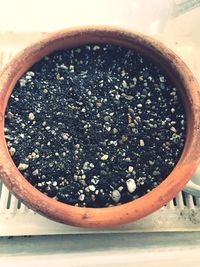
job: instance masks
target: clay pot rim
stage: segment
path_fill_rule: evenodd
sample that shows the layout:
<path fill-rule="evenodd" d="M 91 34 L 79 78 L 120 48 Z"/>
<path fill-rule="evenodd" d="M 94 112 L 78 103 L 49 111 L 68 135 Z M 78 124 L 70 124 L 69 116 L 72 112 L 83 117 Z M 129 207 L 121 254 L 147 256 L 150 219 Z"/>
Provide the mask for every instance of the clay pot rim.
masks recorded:
<path fill-rule="evenodd" d="M 127 223 L 141 218 L 160 208 L 175 196 L 185 185 L 191 177 L 199 163 L 200 146 L 198 140 L 200 121 L 199 109 L 200 105 L 200 97 L 199 86 L 193 75 L 182 60 L 160 42 L 151 37 L 122 28 L 109 26 L 83 26 L 68 29 L 45 35 L 40 41 L 26 48 L 15 56 L 11 61 L 3 70 L 0 75 L 1 88 L 0 95 L 0 175 L 2 180 L 10 190 L 18 198 L 32 209 L 56 221 L 71 225 L 84 227 L 103 228 Z M 187 135 L 185 147 L 179 162 L 167 178 L 158 186 L 146 195 L 135 200 L 119 206 L 102 208 L 87 208 L 75 207 L 58 201 L 48 197 L 33 187 L 23 176 L 16 167 L 8 151 L 5 140 L 4 133 L 4 115 L 7 101 L 16 82 L 23 73 L 34 63 L 46 55 L 56 50 L 58 44 L 59 48 L 67 46 L 65 42 L 69 43 L 68 47 L 73 47 L 74 42 L 81 44 L 106 42 L 131 47 L 139 51 L 145 49 L 144 53 L 163 68 L 167 72 L 170 77 L 176 76 L 175 84 L 179 88 L 185 88 L 180 90 L 185 105 L 187 121 Z"/>

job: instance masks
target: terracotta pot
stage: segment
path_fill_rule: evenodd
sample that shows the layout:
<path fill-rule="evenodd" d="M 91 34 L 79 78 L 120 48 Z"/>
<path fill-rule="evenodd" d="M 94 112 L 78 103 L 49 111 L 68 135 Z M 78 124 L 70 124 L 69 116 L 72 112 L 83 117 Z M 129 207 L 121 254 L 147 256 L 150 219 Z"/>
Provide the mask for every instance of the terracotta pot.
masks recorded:
<path fill-rule="evenodd" d="M 41 214 L 49 218 L 62 223 L 75 226 L 99 228 L 114 226 L 127 223 L 141 218 L 160 208 L 173 198 L 185 185 L 189 180 L 197 167 L 199 163 L 200 145 L 200 93 L 198 85 L 193 75 L 184 63 L 170 50 L 156 40 L 144 35 L 127 31 L 112 27 L 94 26 L 69 29 L 50 34 L 43 39 L 27 48 L 20 53 L 5 67 L 0 76 L 0 84 L 1 88 L 0 95 L 0 176 L 4 183 L 15 196 L 32 209 Z M 119 206 L 106 208 L 86 208 L 76 207 L 62 203 L 48 197 L 33 187 L 23 176 L 16 167 L 7 149 L 4 133 L 4 116 L 9 97 L 19 77 L 36 62 L 53 51 L 60 49 L 75 47 L 86 43 L 108 43 L 115 44 L 131 48 L 145 55 L 160 66 L 169 76 L 173 81 L 180 92 L 185 107 L 187 123 L 187 135 L 184 150 L 178 163 L 171 173 L 160 185 L 144 196 L 138 199 Z"/>

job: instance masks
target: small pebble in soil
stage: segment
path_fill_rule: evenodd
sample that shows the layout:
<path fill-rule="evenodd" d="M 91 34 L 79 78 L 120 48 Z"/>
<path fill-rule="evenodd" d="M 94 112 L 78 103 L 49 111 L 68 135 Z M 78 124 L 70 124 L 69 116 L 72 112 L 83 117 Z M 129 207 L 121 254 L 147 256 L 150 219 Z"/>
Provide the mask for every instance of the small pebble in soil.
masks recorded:
<path fill-rule="evenodd" d="M 45 194 L 57 200 L 74 206 L 99 208 L 122 204 L 136 199 L 148 193 L 165 179 L 177 164 L 184 146 L 186 132 L 184 108 L 178 91 L 171 80 L 164 74 L 162 70 L 145 57 L 134 51 L 117 46 L 105 44 L 81 46 L 77 48 L 54 52 L 37 63 L 20 78 L 10 98 L 6 112 L 5 125 L 5 135 L 9 152 L 19 170 L 33 186 Z"/>
<path fill-rule="evenodd" d="M 143 139 L 140 139 L 140 146 L 143 147 L 144 147 L 145 144 Z"/>
<path fill-rule="evenodd" d="M 106 154 L 102 156 L 101 159 L 102 161 L 106 161 L 108 158 L 108 154 L 107 156 Z"/>
<path fill-rule="evenodd" d="M 31 114 L 30 112 L 28 116 L 29 120 L 31 120 L 31 121 L 35 119 L 35 115 L 31 112 Z"/>
<path fill-rule="evenodd" d="M 134 180 L 130 178 L 130 180 L 129 178 L 126 182 L 127 188 L 129 192 L 129 193 L 133 193 L 136 189 L 137 188 L 136 184 Z"/>
<path fill-rule="evenodd" d="M 21 172 L 22 171 L 26 170 L 29 166 L 29 165 L 24 163 L 20 163 L 18 166 L 18 168 Z"/>
<path fill-rule="evenodd" d="M 12 119 L 13 115 L 13 113 L 11 112 L 7 112 L 7 117 L 8 119 Z"/>
<path fill-rule="evenodd" d="M 134 171 L 134 167 L 133 166 L 129 166 L 128 168 L 128 172 L 132 173 Z"/>
<path fill-rule="evenodd" d="M 114 190 L 112 193 L 112 200 L 116 203 L 118 203 L 121 197 L 121 195 L 119 191 L 118 190 Z"/>
<path fill-rule="evenodd" d="M 11 156 L 15 156 L 14 155 L 16 151 L 16 150 L 14 147 L 10 147 L 9 151 Z"/>
<path fill-rule="evenodd" d="M 36 169 L 31 173 L 35 176 L 37 176 L 39 174 L 39 170 L 37 169 Z"/>

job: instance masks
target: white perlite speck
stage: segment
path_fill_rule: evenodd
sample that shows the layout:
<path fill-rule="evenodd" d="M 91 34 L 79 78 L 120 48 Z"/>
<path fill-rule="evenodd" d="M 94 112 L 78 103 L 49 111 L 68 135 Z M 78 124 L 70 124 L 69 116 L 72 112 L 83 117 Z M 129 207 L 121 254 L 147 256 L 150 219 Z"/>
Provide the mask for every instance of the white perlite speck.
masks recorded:
<path fill-rule="evenodd" d="M 8 119 L 12 119 L 13 115 L 13 113 L 12 112 L 8 112 L 7 115 Z"/>
<path fill-rule="evenodd" d="M 122 84 L 123 88 L 127 88 L 128 86 L 126 81 L 124 80 L 123 79 Z"/>
<path fill-rule="evenodd" d="M 91 179 L 91 182 L 96 185 L 97 184 L 99 183 L 99 179 L 95 178 L 96 179 Z"/>
<path fill-rule="evenodd" d="M 46 88 L 44 88 L 43 91 L 44 94 L 47 94 L 48 93 L 48 89 Z"/>
<path fill-rule="evenodd" d="M 105 161 L 106 160 L 108 159 L 108 155 L 104 154 L 101 158 L 101 160 Z"/>
<path fill-rule="evenodd" d="M 15 154 L 16 150 L 14 147 L 11 147 L 9 150 L 11 156 L 13 156 Z"/>
<path fill-rule="evenodd" d="M 79 197 L 80 202 L 81 201 L 84 201 L 85 197 L 84 193 L 83 195 L 82 193 Z"/>
<path fill-rule="evenodd" d="M 100 46 L 96 45 L 93 47 L 93 51 L 99 50 L 100 48 Z"/>
<path fill-rule="evenodd" d="M 20 87 L 25 87 L 27 82 L 25 79 L 21 78 L 19 81 L 20 85 Z"/>
<path fill-rule="evenodd" d="M 36 169 L 31 173 L 35 176 L 39 174 L 39 170 L 37 169 Z"/>
<path fill-rule="evenodd" d="M 35 76 L 34 72 L 30 71 L 29 71 L 25 74 L 31 77 Z"/>
<path fill-rule="evenodd" d="M 118 190 L 114 190 L 112 193 L 112 198 L 115 203 L 119 202 L 119 201 L 121 197 L 121 195 L 119 191 Z"/>
<path fill-rule="evenodd" d="M 136 184 L 134 180 L 130 178 L 130 180 L 129 178 L 126 182 L 127 188 L 130 193 L 133 193 L 136 189 Z"/>
<path fill-rule="evenodd" d="M 94 192 L 96 189 L 94 185 L 90 185 L 88 186 L 89 190 Z"/>
<path fill-rule="evenodd" d="M 29 165 L 24 163 L 20 163 L 18 166 L 18 169 L 22 171 L 27 169 L 29 166 Z"/>
<path fill-rule="evenodd" d="M 89 166 L 90 163 L 87 161 L 85 163 L 84 161 L 83 168 L 85 170 L 87 170 Z"/>
<path fill-rule="evenodd" d="M 145 144 L 143 139 L 140 139 L 140 146 L 143 147 L 144 147 Z"/>
<path fill-rule="evenodd" d="M 70 65 L 69 68 L 70 72 L 74 72 L 74 65 Z"/>
<path fill-rule="evenodd" d="M 176 132 L 177 131 L 175 127 L 172 126 L 170 129 L 172 132 Z"/>
<path fill-rule="evenodd" d="M 62 137 L 64 140 L 68 140 L 69 138 L 69 134 L 67 133 L 62 133 Z"/>
<path fill-rule="evenodd" d="M 133 166 L 129 166 L 128 169 L 129 174 L 130 173 L 134 171 L 134 167 Z"/>
<path fill-rule="evenodd" d="M 35 115 L 31 112 L 31 114 L 30 112 L 28 116 L 29 120 L 34 120 L 35 119 Z"/>

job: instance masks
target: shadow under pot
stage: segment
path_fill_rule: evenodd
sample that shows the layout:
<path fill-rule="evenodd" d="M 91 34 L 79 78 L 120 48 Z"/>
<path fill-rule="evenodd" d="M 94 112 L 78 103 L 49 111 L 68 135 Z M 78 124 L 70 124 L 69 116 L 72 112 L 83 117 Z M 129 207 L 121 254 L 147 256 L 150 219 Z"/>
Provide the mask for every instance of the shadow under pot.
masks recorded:
<path fill-rule="evenodd" d="M 82 27 L 60 31 L 49 35 L 22 51 L 5 67 L 0 76 L 1 87 L 0 98 L 1 117 L 0 122 L 0 175 L 2 180 L 12 193 L 30 208 L 47 217 L 59 222 L 75 226 L 99 228 L 121 225 L 141 218 L 160 208 L 173 198 L 182 189 L 192 176 L 198 166 L 200 147 L 198 139 L 200 118 L 199 113 L 200 100 L 198 84 L 189 69 L 174 53 L 159 42 L 147 36 L 111 27 Z"/>

